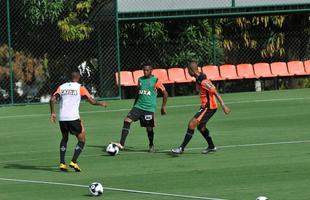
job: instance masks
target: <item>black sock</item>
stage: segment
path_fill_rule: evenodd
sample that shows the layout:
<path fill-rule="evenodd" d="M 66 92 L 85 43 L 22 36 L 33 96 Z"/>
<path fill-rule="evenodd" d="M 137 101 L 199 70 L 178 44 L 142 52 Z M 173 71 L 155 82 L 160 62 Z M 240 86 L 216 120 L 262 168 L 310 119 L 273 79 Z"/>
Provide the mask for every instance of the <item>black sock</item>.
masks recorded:
<path fill-rule="evenodd" d="M 130 123 L 126 121 L 124 121 L 124 122 L 121 134 L 120 144 L 123 146 L 125 145 L 125 141 L 130 129 Z"/>
<path fill-rule="evenodd" d="M 188 127 L 187 132 L 188 133 L 186 133 L 182 144 L 181 145 L 182 150 L 184 151 L 185 148 L 187 144 L 188 144 L 192 137 L 194 133 L 194 129 L 189 129 Z"/>
<path fill-rule="evenodd" d="M 67 141 L 61 140 L 60 145 L 60 163 L 66 164 L 65 163 L 65 155 L 67 147 Z"/>
<path fill-rule="evenodd" d="M 72 160 L 72 162 L 76 163 L 77 160 L 84 147 L 85 143 L 80 141 L 79 141 L 76 146 Z"/>
<path fill-rule="evenodd" d="M 209 148 L 213 149 L 215 146 L 213 142 L 212 137 L 211 137 L 208 129 L 207 128 L 203 131 L 200 131 L 203 137 L 204 137 L 208 144 Z"/>
<path fill-rule="evenodd" d="M 149 141 L 149 145 L 152 146 L 155 144 L 153 143 L 154 137 L 154 133 L 153 128 L 151 131 L 147 130 L 148 137 Z"/>

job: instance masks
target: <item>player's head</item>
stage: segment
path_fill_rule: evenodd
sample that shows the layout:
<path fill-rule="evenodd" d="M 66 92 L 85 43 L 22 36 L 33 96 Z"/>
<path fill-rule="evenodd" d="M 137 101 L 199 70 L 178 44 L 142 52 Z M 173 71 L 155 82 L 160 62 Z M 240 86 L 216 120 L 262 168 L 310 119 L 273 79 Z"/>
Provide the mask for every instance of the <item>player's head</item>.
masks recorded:
<path fill-rule="evenodd" d="M 152 73 L 153 68 L 151 64 L 147 63 L 148 64 L 144 64 L 142 69 L 145 77 L 149 77 L 153 74 Z"/>
<path fill-rule="evenodd" d="M 71 72 L 71 81 L 75 82 L 79 82 L 80 78 L 81 78 L 80 73 L 79 71 L 75 70 Z"/>
<path fill-rule="evenodd" d="M 188 63 L 187 68 L 190 75 L 194 77 L 198 76 L 200 73 L 198 69 L 198 65 L 196 61 L 192 61 Z"/>

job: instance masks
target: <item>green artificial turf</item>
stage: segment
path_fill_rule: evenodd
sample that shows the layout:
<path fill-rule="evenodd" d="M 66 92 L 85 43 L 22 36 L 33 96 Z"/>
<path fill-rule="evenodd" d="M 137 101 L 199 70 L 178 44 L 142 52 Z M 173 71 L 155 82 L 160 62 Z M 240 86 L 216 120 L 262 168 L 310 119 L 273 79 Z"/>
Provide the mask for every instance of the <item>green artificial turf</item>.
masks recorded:
<path fill-rule="evenodd" d="M 36 105 L 5 107 L 0 107 L 0 200 L 54 200 L 58 199 L 75 200 L 83 199 L 126 200 L 160 200 L 191 199 L 186 198 L 118 191 L 106 189 L 101 197 L 90 197 L 87 187 L 8 181 L 3 178 L 31 181 L 39 181 L 75 184 L 86 186 L 93 182 L 100 182 L 105 187 L 204 197 L 212 199 L 253 200 L 258 196 L 266 196 L 273 200 L 309 200 L 310 194 L 310 147 L 310 89 L 300 90 L 286 90 L 262 92 L 223 94 L 223 98 L 232 111 L 230 115 L 225 116 L 220 108 L 207 125 L 219 150 L 215 154 L 204 155 L 200 151 L 207 146 L 203 138 L 197 130 L 185 153 L 179 156 L 171 156 L 167 150 L 179 146 L 183 139 L 189 119 L 199 110 L 199 100 L 197 96 L 169 98 L 166 116 L 160 116 L 159 111 L 156 117 L 155 140 L 157 153 L 147 153 L 148 142 L 145 130 L 136 123 L 132 125 L 126 144 L 129 150 L 121 152 L 116 157 L 108 156 L 105 152 L 105 146 L 111 141 L 119 141 L 123 120 L 132 106 L 133 100 L 121 100 L 109 101 L 109 108 L 94 107 L 86 103 L 81 103 L 81 114 L 86 130 L 86 147 L 78 160 L 83 172 L 77 173 L 72 170 L 66 173 L 58 171 L 60 134 L 58 124 L 49 123 L 49 105 Z M 71 135 L 66 158 L 69 163 L 77 140 Z M 159 106 L 162 99 L 158 99 Z"/>

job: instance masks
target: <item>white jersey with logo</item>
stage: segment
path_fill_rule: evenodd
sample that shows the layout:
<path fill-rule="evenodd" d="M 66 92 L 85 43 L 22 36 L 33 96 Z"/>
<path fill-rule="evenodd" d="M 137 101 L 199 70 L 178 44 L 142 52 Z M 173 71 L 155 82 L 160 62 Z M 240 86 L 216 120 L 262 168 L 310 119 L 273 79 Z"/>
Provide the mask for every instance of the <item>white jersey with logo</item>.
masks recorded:
<path fill-rule="evenodd" d="M 79 119 L 80 119 L 79 111 L 79 107 L 81 99 L 81 96 L 88 95 L 90 95 L 89 94 L 85 87 L 81 86 L 82 85 L 76 82 L 68 82 L 61 85 L 54 94 L 55 96 L 56 94 L 60 95 L 59 116 L 59 121 L 73 121 Z"/>

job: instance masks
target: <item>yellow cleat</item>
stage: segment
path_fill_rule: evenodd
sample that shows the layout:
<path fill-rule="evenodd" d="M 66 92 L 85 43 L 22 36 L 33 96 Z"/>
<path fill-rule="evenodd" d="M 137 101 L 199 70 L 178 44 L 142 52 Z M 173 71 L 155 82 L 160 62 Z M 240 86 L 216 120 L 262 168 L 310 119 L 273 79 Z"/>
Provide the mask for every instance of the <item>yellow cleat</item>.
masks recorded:
<path fill-rule="evenodd" d="M 69 165 L 72 169 L 73 167 L 76 172 L 80 172 L 81 170 L 81 169 L 78 164 L 71 161 Z"/>
<path fill-rule="evenodd" d="M 62 171 L 67 171 L 67 166 L 65 164 L 61 163 L 60 162 L 59 169 Z"/>

